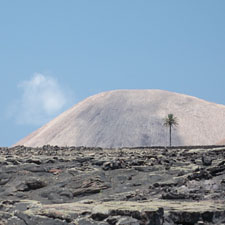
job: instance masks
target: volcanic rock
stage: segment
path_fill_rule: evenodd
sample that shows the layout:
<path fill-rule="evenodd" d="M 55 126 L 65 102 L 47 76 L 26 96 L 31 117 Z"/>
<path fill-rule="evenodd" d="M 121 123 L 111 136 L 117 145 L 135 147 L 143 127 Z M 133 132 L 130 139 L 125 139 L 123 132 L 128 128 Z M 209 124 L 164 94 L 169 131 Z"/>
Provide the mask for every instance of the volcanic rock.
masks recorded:
<path fill-rule="evenodd" d="M 130 148 L 112 149 L 64 147 L 47 146 L 40 148 L 30 148 L 22 146 L 17 146 L 12 148 L 0 148 L 0 224 L 9 225 L 45 224 L 50 225 L 115 225 L 124 224 L 143 225 L 212 224 L 220 225 L 225 223 L 225 163 L 224 159 L 225 147 L 218 146 L 190 147 L 174 147 L 167 149 L 163 147 Z M 213 159 L 211 165 L 202 166 L 202 158 L 205 154 Z M 113 165 L 106 170 L 103 166 L 105 162 Z M 121 162 L 123 166 L 114 166 L 114 162 Z M 170 169 L 166 169 L 167 164 L 172 162 Z"/>

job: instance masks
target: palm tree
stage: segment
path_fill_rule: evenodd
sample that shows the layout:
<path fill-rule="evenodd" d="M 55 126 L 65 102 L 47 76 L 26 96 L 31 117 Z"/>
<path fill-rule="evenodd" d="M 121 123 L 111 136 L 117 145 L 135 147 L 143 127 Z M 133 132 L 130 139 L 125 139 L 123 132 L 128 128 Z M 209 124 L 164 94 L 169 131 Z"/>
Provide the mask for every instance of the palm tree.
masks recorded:
<path fill-rule="evenodd" d="M 173 126 L 177 126 L 178 124 L 177 117 L 173 117 L 175 116 L 172 114 L 167 114 L 169 115 L 165 118 L 164 119 L 164 123 L 163 125 L 167 127 L 169 127 L 169 134 L 170 148 L 171 146 L 171 131 Z"/>

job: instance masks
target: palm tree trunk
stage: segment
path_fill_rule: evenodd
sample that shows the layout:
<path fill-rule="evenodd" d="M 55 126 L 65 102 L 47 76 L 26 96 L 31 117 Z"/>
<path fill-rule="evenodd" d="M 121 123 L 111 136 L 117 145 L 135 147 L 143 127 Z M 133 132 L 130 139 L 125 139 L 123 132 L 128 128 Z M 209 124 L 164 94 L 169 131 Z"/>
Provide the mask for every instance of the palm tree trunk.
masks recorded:
<path fill-rule="evenodd" d="M 171 146 L 171 127 L 170 125 L 169 130 L 170 142 L 170 148 Z"/>

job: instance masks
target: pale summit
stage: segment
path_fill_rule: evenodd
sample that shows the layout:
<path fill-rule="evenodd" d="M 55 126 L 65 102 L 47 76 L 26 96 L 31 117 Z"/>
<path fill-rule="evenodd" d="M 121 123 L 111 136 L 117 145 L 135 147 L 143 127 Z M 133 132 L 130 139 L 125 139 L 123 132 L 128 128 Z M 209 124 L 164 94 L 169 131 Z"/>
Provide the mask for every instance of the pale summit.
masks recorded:
<path fill-rule="evenodd" d="M 163 146 L 168 145 L 169 138 L 168 129 L 163 126 L 163 119 L 170 113 L 174 114 L 178 119 L 179 126 L 172 129 L 172 145 L 212 145 L 220 142 L 225 136 L 225 106 L 209 102 L 190 96 L 159 90 L 115 90 L 94 95 L 77 104 L 25 138 L 19 141 L 16 145 L 35 146 L 51 145 L 66 146 L 113 147 L 156 146 Z"/>

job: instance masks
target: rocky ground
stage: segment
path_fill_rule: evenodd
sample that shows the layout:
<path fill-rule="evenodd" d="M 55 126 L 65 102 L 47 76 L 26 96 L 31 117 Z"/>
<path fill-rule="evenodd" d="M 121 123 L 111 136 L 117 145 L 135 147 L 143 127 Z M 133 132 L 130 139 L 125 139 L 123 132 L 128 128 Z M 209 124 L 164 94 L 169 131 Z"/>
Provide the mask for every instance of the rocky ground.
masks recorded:
<path fill-rule="evenodd" d="M 39 148 L 30 148 L 22 146 L 17 146 L 12 148 L 0 148 L 0 225 L 34 225 L 38 224 L 47 225 L 98 225 L 159 225 L 163 224 L 167 225 L 180 224 L 186 225 L 197 224 L 225 224 L 225 147 L 220 146 L 161 148 L 104 149 L 98 148 L 43 146 Z"/>

